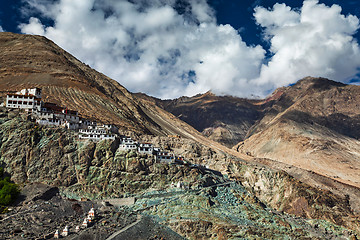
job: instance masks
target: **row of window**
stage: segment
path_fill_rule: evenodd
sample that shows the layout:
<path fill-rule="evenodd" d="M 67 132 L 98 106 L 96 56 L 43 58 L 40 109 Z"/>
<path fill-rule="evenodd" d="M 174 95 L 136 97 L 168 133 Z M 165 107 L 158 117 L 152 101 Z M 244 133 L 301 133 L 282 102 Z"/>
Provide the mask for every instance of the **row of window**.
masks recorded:
<path fill-rule="evenodd" d="M 149 147 L 150 148 L 144 148 L 140 147 L 139 150 L 140 151 L 153 151 L 153 148 Z"/>
<path fill-rule="evenodd" d="M 73 119 L 71 118 L 75 119 L 79 119 L 80 118 L 76 116 L 66 115 L 64 116 L 68 119 Z"/>
<path fill-rule="evenodd" d="M 51 119 L 47 120 L 44 120 L 52 123 L 59 123 L 60 121 L 56 119 L 55 120 Z"/>
<path fill-rule="evenodd" d="M 86 133 L 101 134 L 106 134 L 107 131 L 99 130 L 92 130 L 80 129 L 79 131 L 82 133 Z"/>
<path fill-rule="evenodd" d="M 87 138 L 109 138 L 114 136 L 111 135 L 85 135 L 80 137 Z"/>
<path fill-rule="evenodd" d="M 11 96 L 8 96 L 14 98 L 28 99 L 32 99 L 35 97 L 28 97 L 22 96 L 15 95 Z"/>
<path fill-rule="evenodd" d="M 40 105 L 40 102 L 32 102 L 22 101 L 18 101 L 8 100 L 8 104 L 12 104 L 25 105 Z"/>
<path fill-rule="evenodd" d="M 136 149 L 138 147 L 135 145 L 122 144 L 121 146 L 120 144 L 120 148 L 132 149 Z"/>
<path fill-rule="evenodd" d="M 159 156 L 159 159 L 162 160 L 172 160 L 173 158 L 174 157 L 164 156 Z"/>

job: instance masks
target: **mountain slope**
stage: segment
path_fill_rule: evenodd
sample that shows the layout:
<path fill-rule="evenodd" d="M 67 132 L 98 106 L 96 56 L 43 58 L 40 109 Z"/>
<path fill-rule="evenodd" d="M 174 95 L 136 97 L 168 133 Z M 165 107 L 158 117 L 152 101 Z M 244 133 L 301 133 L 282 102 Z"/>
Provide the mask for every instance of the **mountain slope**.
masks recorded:
<path fill-rule="evenodd" d="M 0 33 L 0 88 L 3 97 L 8 91 L 17 91 L 23 88 L 30 87 L 42 87 L 43 97 L 45 101 L 56 103 L 61 106 L 76 110 L 85 117 L 94 119 L 119 126 L 122 131 L 132 131 L 139 134 L 144 133 L 168 134 L 167 129 L 163 129 L 149 118 L 142 110 L 138 100 L 122 86 L 117 82 L 92 69 L 75 58 L 44 37 L 27 35 L 23 35 L 8 33 Z"/>
<path fill-rule="evenodd" d="M 360 136 L 360 86 L 346 85 L 325 79 L 305 78 L 293 86 L 284 88 L 281 96 L 267 112 L 261 120 L 250 129 L 247 139 L 234 147 L 239 151 L 260 158 L 268 158 L 315 172 L 353 186 L 360 187 L 360 144 L 358 140 Z"/>
<path fill-rule="evenodd" d="M 267 99 L 253 101 L 231 97 L 223 97 L 215 96 L 210 93 L 195 96 L 190 98 L 184 97 L 177 99 L 164 101 L 156 99 L 151 100 L 171 112 L 194 127 L 205 135 L 210 132 L 209 137 L 221 143 L 231 146 L 230 142 L 236 139 L 235 135 L 241 131 L 241 139 L 245 140 L 236 145 L 233 149 L 247 155 L 249 161 L 267 165 L 272 168 L 283 170 L 300 180 L 318 188 L 326 189 L 340 195 L 349 195 L 353 208 L 360 213 L 359 202 L 359 161 L 360 157 L 359 138 L 360 120 L 359 95 L 360 87 L 347 85 L 321 78 L 306 78 L 293 86 L 279 88 Z M 213 130 L 208 132 L 202 130 L 207 128 Z M 217 131 L 221 133 L 228 133 L 216 135 Z"/>
<path fill-rule="evenodd" d="M 147 99 L 138 98 L 135 94 L 129 92 L 117 82 L 98 72 L 81 62 L 49 40 L 40 36 L 24 35 L 9 33 L 0 33 L 0 92 L 4 98 L 9 91 L 16 91 L 28 87 L 42 87 L 42 94 L 45 101 L 56 103 L 61 106 L 78 111 L 82 116 L 100 121 L 117 125 L 123 133 L 147 134 L 160 135 L 158 136 L 179 135 L 185 138 L 189 138 L 208 146 L 236 155 L 241 158 L 247 159 L 248 157 L 236 152 L 206 138 L 189 125 L 185 123 Z"/>
<path fill-rule="evenodd" d="M 151 99 L 145 95 L 137 94 L 140 97 L 152 101 L 162 108 L 178 117 L 180 119 L 194 127 L 197 130 L 210 139 L 218 142 L 228 147 L 231 147 L 235 145 L 240 141 L 244 140 L 248 131 L 255 122 L 257 120 L 261 118 L 264 105 L 258 105 L 259 101 L 227 96 L 217 96 L 208 91 L 207 93 L 198 95 L 191 97 L 182 97 L 172 100 L 162 100 L 154 98 Z"/>
<path fill-rule="evenodd" d="M 10 91 L 17 91 L 26 87 L 42 87 L 45 100 L 78 111 L 86 117 L 119 125 L 121 132 L 134 133 L 140 141 L 153 143 L 182 155 L 192 163 L 208 165 L 216 175 L 227 181 L 232 178 L 239 186 L 239 191 L 244 192 L 244 185 L 253 196 L 247 200 L 263 209 L 263 203 L 275 209 L 313 218 L 321 217 L 334 223 L 357 229 L 360 225 L 352 215 L 355 206 L 359 206 L 358 189 L 337 192 L 338 196 L 332 195 L 329 202 L 323 197 L 329 193 L 315 188 L 308 189 L 306 184 L 299 186 L 297 180 L 265 167 L 270 160 L 259 160 L 247 155 L 249 149 L 230 149 L 202 135 L 191 126 L 163 109 L 156 99 L 130 93 L 118 83 L 85 65 L 61 49 L 52 42 L 42 37 L 4 33 L 0 33 L 0 89 L 3 97 Z M 64 187 L 64 191 L 75 194 L 89 194 L 93 197 L 103 197 L 107 195 L 116 197 L 139 192 L 148 192 L 152 186 L 162 190 L 167 189 L 172 181 L 191 177 L 191 183 L 195 189 L 202 184 L 208 186 L 210 180 L 206 177 L 199 179 L 204 169 L 193 166 L 186 166 L 186 172 L 173 172 L 178 166 L 157 165 L 135 154 L 118 151 L 119 141 L 104 141 L 96 143 L 79 141 L 76 133 L 62 129 L 43 127 L 23 119 L 21 111 L 1 109 L 1 155 L 0 162 L 18 183 L 35 182 L 43 182 Z M 207 119 L 205 114 L 215 109 L 214 119 L 220 116 L 222 124 L 232 124 L 236 127 L 237 119 L 224 122 L 233 113 L 255 113 L 241 123 L 244 129 L 238 132 L 242 139 L 246 134 L 251 138 L 258 133 L 266 131 L 266 122 L 254 122 L 259 117 L 271 120 L 291 106 L 300 97 L 293 97 L 290 103 L 281 100 L 284 95 L 280 92 L 264 102 L 241 100 L 229 97 L 219 98 L 210 94 L 191 99 L 185 99 L 182 109 L 187 110 L 187 104 L 194 106 L 187 114 L 199 107 L 204 107 L 192 115 L 198 115 L 200 124 Z M 317 187 L 329 186 L 328 178 L 317 180 L 303 178 L 310 173 L 300 168 L 294 174 L 299 180 Z M 226 201 L 220 204 L 222 197 L 215 200 L 216 194 L 209 191 L 199 202 L 201 206 L 205 199 L 211 212 L 213 203 L 227 207 Z M 237 200 L 246 204 L 246 196 L 234 196 L 239 199 L 231 198 L 237 212 L 254 212 L 246 206 L 242 210 L 237 208 Z M 265 212 L 261 210 L 259 216 L 248 215 L 252 221 L 257 221 Z M 201 210 L 199 224 L 214 217 L 206 218 Z M 146 136 L 150 134 L 159 136 L 180 135 L 181 138 Z M 347 185 L 336 182 L 334 187 L 347 189 Z M 290 170 L 278 164 L 271 167 Z M 229 108 L 221 112 L 223 105 L 229 104 Z M 224 186 L 224 200 L 229 194 Z M 345 192 L 350 195 L 350 199 L 341 195 Z M 187 209 L 187 201 L 180 203 Z M 161 211 L 152 214 L 163 216 Z M 247 235 L 254 235 L 252 228 Z M 295 229 L 291 226 L 287 227 L 291 232 Z M 277 214 L 270 213 L 275 219 Z M 234 106 L 241 110 L 232 110 Z M 217 121 L 208 121 L 211 125 Z M 348 138 L 353 131 L 348 131 Z M 249 126 L 254 123 L 257 128 Z M 280 185 L 287 188 L 274 187 Z M 299 199 L 299 193 L 304 193 Z M 253 160 L 256 164 L 248 163 Z M 160 208 L 148 210 L 155 211 Z"/>

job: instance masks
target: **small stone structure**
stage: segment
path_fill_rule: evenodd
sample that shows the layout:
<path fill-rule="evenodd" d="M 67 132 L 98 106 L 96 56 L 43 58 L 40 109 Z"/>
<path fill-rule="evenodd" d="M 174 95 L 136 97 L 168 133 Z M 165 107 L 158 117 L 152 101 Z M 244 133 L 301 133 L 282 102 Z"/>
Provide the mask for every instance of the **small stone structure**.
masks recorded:
<path fill-rule="evenodd" d="M 182 156 L 177 157 L 172 153 L 171 152 L 161 151 L 161 149 L 153 146 L 151 143 L 139 143 L 135 141 L 132 138 L 124 136 L 120 139 L 120 144 L 118 149 L 121 151 L 130 150 L 138 150 L 136 151 L 142 154 L 153 155 L 157 163 L 175 163 L 183 164 L 184 160 Z"/>
<path fill-rule="evenodd" d="M 88 213 L 88 215 L 91 219 L 95 219 L 96 217 L 95 209 L 93 208 L 92 207 Z"/>
<path fill-rule="evenodd" d="M 162 152 L 157 152 L 155 156 L 155 158 L 156 162 L 161 163 L 173 163 L 175 162 L 175 158 L 174 154 L 169 152 L 161 151 Z"/>
<path fill-rule="evenodd" d="M 69 231 L 68 226 L 64 226 L 66 227 L 64 228 L 61 235 L 64 237 L 68 236 L 69 235 Z"/>
<path fill-rule="evenodd" d="M 119 150 L 133 150 L 137 149 L 137 147 L 138 143 L 133 140 L 133 139 L 129 137 L 124 136 L 121 138 L 121 142 L 119 146 Z"/>
<path fill-rule="evenodd" d="M 58 239 L 59 237 L 59 232 L 60 231 L 56 230 L 54 236 L 55 239 Z"/>
<path fill-rule="evenodd" d="M 86 129 L 79 129 L 79 139 L 87 139 L 98 140 L 102 140 L 106 139 L 115 140 L 115 135 L 112 134 L 107 130 L 100 127 L 94 126 L 88 126 L 88 128 Z"/>
<path fill-rule="evenodd" d="M 84 218 L 84 220 L 82 224 L 82 227 L 87 228 L 89 223 L 88 220 L 88 218 Z"/>
<path fill-rule="evenodd" d="M 149 155 L 153 154 L 154 150 L 154 148 L 152 144 L 150 143 L 140 143 L 138 147 L 138 152 L 142 154 L 149 154 Z"/>

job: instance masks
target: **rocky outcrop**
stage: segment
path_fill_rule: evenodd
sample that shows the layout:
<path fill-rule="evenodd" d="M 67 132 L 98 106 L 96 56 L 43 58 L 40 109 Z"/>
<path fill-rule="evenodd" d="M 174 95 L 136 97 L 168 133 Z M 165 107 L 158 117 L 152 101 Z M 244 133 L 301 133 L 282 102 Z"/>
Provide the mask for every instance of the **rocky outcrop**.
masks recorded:
<path fill-rule="evenodd" d="M 22 113 L 17 110 L 11 110 L 1 109 L 3 118 L 0 118 L 0 151 L 1 155 L 0 162 L 4 169 L 12 175 L 12 180 L 18 183 L 35 182 L 40 182 L 59 187 L 64 187 L 69 194 L 85 196 L 90 198 L 99 197 L 120 197 L 130 194 L 139 193 L 150 188 L 162 188 L 171 183 L 180 181 L 187 182 L 191 187 L 201 184 L 203 180 L 195 178 L 198 174 L 196 169 L 183 166 L 172 166 L 160 164 L 154 164 L 153 156 L 143 155 L 133 151 L 122 151 L 118 150 L 119 140 L 110 141 L 106 140 L 96 142 L 79 140 L 76 132 L 60 128 L 43 127 L 26 120 L 26 113 Z M 154 142 L 157 146 L 176 152 L 178 147 L 183 150 L 182 154 L 193 162 L 198 163 L 215 158 L 219 158 L 224 155 L 207 147 L 201 145 L 191 140 L 164 138 L 145 136 L 141 139 Z"/>
<path fill-rule="evenodd" d="M 227 181 L 220 183 L 214 183 L 206 187 L 202 186 L 196 191 L 181 191 L 168 189 L 166 193 L 154 195 L 151 199 L 146 198 L 138 200 L 135 205 L 136 209 L 141 208 L 147 214 L 155 216 L 175 231 L 189 239 L 223 239 L 242 238 L 249 239 L 253 238 L 278 239 L 289 237 L 295 239 L 306 238 L 310 239 L 323 238 L 346 238 L 351 236 L 355 237 L 360 225 L 360 221 L 352 215 L 347 200 L 324 192 L 319 191 L 299 182 L 282 172 L 272 171 L 265 168 L 260 172 L 258 167 L 251 165 L 245 165 L 239 164 L 238 169 L 243 168 L 241 172 L 234 172 L 231 176 L 232 181 Z M 354 230 L 346 230 L 337 226 L 335 222 Z M 214 179 L 223 178 L 209 175 Z M 314 220 L 304 220 L 310 217 Z M 336 202 L 336 207 L 332 204 Z"/>
<path fill-rule="evenodd" d="M 282 173 L 263 168 L 259 169 L 221 151 L 204 146 L 194 141 L 181 138 L 143 136 L 138 140 L 151 142 L 163 148 L 182 154 L 191 162 L 187 165 L 178 165 L 156 164 L 151 156 L 141 155 L 136 152 L 118 150 L 119 142 L 107 140 L 96 142 L 78 140 L 76 133 L 65 129 L 40 126 L 26 120 L 26 113 L 1 109 L 0 128 L 1 152 L 0 164 L 12 175 L 12 179 L 21 185 L 35 183 L 30 189 L 40 182 L 48 184 L 52 187 L 38 187 L 43 191 L 30 194 L 26 205 L 35 202 L 60 201 L 58 192 L 72 199 L 86 198 L 91 199 L 101 199 L 135 197 L 135 204 L 129 206 L 129 214 L 134 211 L 153 216 L 163 224 L 169 226 L 179 234 L 188 238 L 214 238 L 225 239 L 236 236 L 274 238 L 278 236 L 291 236 L 295 238 L 302 236 L 312 237 L 325 235 L 333 238 L 345 230 L 337 225 L 345 226 L 352 230 L 346 230 L 349 236 L 357 234 L 353 230 L 358 230 L 358 224 L 353 218 L 347 199 L 336 198 L 325 192 L 315 190 Z M 228 177 L 221 173 L 192 163 L 204 164 L 208 162 L 221 164 L 228 169 Z M 281 213 L 272 212 L 272 208 L 315 219 L 311 224 L 303 219 L 296 219 Z M 82 208 L 75 207 L 70 211 L 73 217 L 61 221 L 73 219 Z M 27 216 L 16 218 L 13 226 L 28 220 Z M 290 198 L 280 198 L 281 194 L 289 194 Z M 328 220 L 330 222 L 320 222 L 317 218 Z M 105 236 L 115 229 L 106 233 L 100 232 Z M 35 230 L 40 231 L 41 223 Z M 51 213 L 40 213 L 47 216 Z"/>
<path fill-rule="evenodd" d="M 274 209 L 301 217 L 311 219 L 322 219 L 327 220 L 336 224 L 359 230 L 360 228 L 360 222 L 359 218 L 355 216 L 350 204 L 348 195 L 342 196 L 336 195 L 328 191 L 312 187 L 297 180 L 292 177 L 284 171 L 275 171 L 262 166 L 255 166 L 236 163 L 228 167 L 230 168 L 234 178 L 238 180 L 262 202 L 274 208 Z"/>

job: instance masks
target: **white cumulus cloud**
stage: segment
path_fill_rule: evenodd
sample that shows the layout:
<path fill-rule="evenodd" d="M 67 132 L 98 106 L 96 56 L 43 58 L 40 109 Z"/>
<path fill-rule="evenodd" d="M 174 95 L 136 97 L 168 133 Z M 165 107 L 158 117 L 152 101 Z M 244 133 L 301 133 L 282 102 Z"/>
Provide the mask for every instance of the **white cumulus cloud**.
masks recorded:
<path fill-rule="evenodd" d="M 3 30 L 2 26 L 0 26 L 0 32 L 4 32 L 4 28 Z"/>
<path fill-rule="evenodd" d="M 294 10 L 284 4 L 275 4 L 272 9 L 257 7 L 254 14 L 256 21 L 264 30 L 264 38 L 270 42 L 273 56 L 269 59 L 265 59 L 265 51 L 262 46 L 249 46 L 242 39 L 238 31 L 229 25 L 217 25 L 214 11 L 205 0 L 179 1 L 173 0 L 128 0 L 60 0 L 56 2 L 27 0 L 30 9 L 25 9 L 28 15 L 33 9 L 42 14 L 43 19 L 50 19 L 55 23 L 51 26 L 44 25 L 40 19 L 30 15 L 29 22 L 19 25 L 23 33 L 44 35 L 83 61 L 119 82 L 131 91 L 139 91 L 162 98 L 170 98 L 186 95 L 192 95 L 210 90 L 218 94 L 228 94 L 247 97 L 251 95 L 263 96 L 276 87 L 288 84 L 308 75 L 329 77 L 335 80 L 345 81 L 357 74 L 360 63 L 359 46 L 352 36 L 359 27 L 359 19 L 353 15 L 345 16 L 341 14 L 341 8 L 336 5 L 329 7 L 312 0 L 306 0 L 301 10 Z"/>
<path fill-rule="evenodd" d="M 358 43 L 352 36 L 359 28 L 359 19 L 355 16 L 351 15 L 345 16 L 341 14 L 341 7 L 337 5 L 327 6 L 323 4 L 319 4 L 317 0 L 308 0 L 303 2 L 303 6 L 300 11 L 293 10 L 283 4 L 275 4 L 273 9 L 266 9 L 262 7 L 256 7 L 254 16 L 257 22 L 260 26 L 264 27 L 265 38 L 270 40 L 271 46 L 271 52 L 274 54 L 268 63 L 262 66 L 259 78 L 257 80 L 260 85 L 277 87 L 292 83 L 297 79 L 307 76 L 319 76 L 345 82 L 356 75 L 359 71 L 360 63 L 360 51 Z"/>

